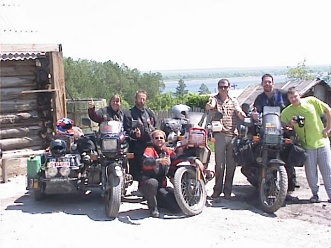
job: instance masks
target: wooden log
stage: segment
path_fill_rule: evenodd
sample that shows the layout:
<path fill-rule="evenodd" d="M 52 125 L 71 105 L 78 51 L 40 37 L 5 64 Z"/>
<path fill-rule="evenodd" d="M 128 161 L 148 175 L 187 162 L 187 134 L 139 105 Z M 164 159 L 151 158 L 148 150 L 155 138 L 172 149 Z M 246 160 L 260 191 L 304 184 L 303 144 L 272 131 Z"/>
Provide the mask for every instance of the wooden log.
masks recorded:
<path fill-rule="evenodd" d="M 36 110 L 38 106 L 37 101 L 36 99 L 32 99 L 27 101 L 26 100 L 22 100 L 8 101 L 2 102 L 0 107 L 0 111 L 3 113 L 23 112 L 34 110 Z"/>
<path fill-rule="evenodd" d="M 37 99 L 38 95 L 38 93 L 23 94 L 22 89 L 32 89 L 30 88 L 26 87 L 21 89 L 17 88 L 2 88 L 1 91 L 1 98 L 0 98 L 2 102 L 11 101 L 18 99 L 27 101 L 35 99 Z"/>
<path fill-rule="evenodd" d="M 12 128 L 20 127 L 24 126 L 25 127 L 38 126 L 40 123 L 39 118 L 35 117 L 32 118 L 24 121 L 23 121 L 15 123 L 5 123 L 3 124 L 0 122 L 1 129 Z"/>
<path fill-rule="evenodd" d="M 19 114 L 14 114 L 0 115 L 0 124 L 4 124 L 8 123 L 12 124 L 13 123 L 21 123 L 26 121 L 35 117 L 38 117 L 34 114 L 36 113 L 17 113 Z"/>
<path fill-rule="evenodd" d="M 0 141 L 0 148 L 5 151 L 17 149 L 27 148 L 33 146 L 42 146 L 43 142 L 43 140 L 37 136 L 33 136 L 35 137 L 24 137 L 20 138 L 2 139 Z"/>
<path fill-rule="evenodd" d="M 37 146 L 35 147 L 31 147 L 27 149 L 23 149 L 15 150 L 8 151 L 4 153 L 3 159 L 19 158 L 33 156 L 33 155 L 37 155 L 45 153 L 45 150 L 43 149 L 39 149 L 41 148 Z"/>
<path fill-rule="evenodd" d="M 15 66 L 6 66 L 4 62 L 6 62 L 5 61 L 1 63 L 1 75 L 4 76 L 36 76 L 38 69 L 35 65 L 31 66 L 20 66 L 19 63 Z"/>
<path fill-rule="evenodd" d="M 32 90 L 32 88 L 37 86 L 36 77 L 34 76 L 19 76 L 21 77 L 13 76 L 8 76 L 0 75 L 2 76 L 1 79 L 2 80 L 1 84 L 1 88 L 17 88 L 17 90 L 22 89 L 20 88 L 31 87 Z"/>
<path fill-rule="evenodd" d="M 29 137 L 38 135 L 40 128 L 39 126 L 32 126 L 30 127 L 21 127 L 5 129 L 2 128 L 0 131 L 0 139 L 17 138 L 26 136 L 30 136 Z"/>

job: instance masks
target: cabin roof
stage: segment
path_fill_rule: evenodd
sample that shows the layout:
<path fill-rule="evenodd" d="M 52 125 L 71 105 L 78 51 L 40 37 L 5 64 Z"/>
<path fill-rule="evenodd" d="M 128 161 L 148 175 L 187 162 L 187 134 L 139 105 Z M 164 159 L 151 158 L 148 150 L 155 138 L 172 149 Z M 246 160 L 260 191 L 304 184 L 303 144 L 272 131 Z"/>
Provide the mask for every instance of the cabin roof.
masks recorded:
<path fill-rule="evenodd" d="M 275 88 L 287 90 L 291 87 L 296 87 L 299 91 L 300 94 L 303 95 L 308 92 L 311 88 L 318 84 L 326 84 L 329 89 L 331 87 L 323 81 L 324 80 L 316 79 L 312 81 L 302 81 L 298 82 L 294 81 L 290 81 L 283 83 L 275 83 Z M 244 103 L 253 104 L 255 99 L 259 94 L 263 92 L 263 88 L 262 88 L 261 84 L 254 84 L 246 87 L 241 94 L 237 97 L 238 101 L 240 104 Z"/>

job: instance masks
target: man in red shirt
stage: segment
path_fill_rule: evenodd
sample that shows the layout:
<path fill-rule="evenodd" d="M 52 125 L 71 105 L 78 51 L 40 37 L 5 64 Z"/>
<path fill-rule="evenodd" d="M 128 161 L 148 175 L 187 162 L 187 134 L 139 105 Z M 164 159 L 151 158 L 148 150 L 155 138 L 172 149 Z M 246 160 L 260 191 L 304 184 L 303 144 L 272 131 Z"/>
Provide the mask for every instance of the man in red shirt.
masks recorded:
<path fill-rule="evenodd" d="M 164 145 L 166 136 L 164 132 L 160 130 L 154 130 L 151 135 L 152 141 L 152 145 L 147 147 L 144 152 L 143 156 L 142 171 L 142 179 L 139 185 L 139 189 L 144 195 L 147 201 L 151 216 L 157 218 L 159 217 L 159 207 L 167 209 L 171 212 L 176 213 L 180 212 L 181 210 L 176 201 L 172 187 L 167 187 L 167 183 L 166 176 L 169 170 L 171 162 L 171 158 L 174 158 L 175 152 L 169 148 Z"/>

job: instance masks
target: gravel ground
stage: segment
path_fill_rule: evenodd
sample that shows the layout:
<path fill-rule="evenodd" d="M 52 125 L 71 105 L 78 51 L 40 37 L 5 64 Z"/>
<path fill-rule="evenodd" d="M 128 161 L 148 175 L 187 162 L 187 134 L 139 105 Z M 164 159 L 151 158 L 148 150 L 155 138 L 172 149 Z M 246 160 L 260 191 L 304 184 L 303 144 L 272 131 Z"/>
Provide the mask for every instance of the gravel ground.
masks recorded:
<path fill-rule="evenodd" d="M 0 248 L 44 246 L 51 247 L 87 247 L 93 245 L 119 245 L 139 247 L 147 247 L 153 245 L 160 247 L 177 246 L 182 245 L 196 247 L 219 247 L 225 245 L 232 247 L 246 246 L 263 247 L 331 247 L 331 204 L 327 203 L 327 198 L 323 184 L 320 189 L 321 203 L 311 204 L 308 201 L 310 194 L 304 175 L 303 168 L 297 168 L 298 179 L 301 187 L 292 194 L 299 197 L 299 202 L 290 202 L 273 214 L 267 214 L 260 210 L 257 200 L 257 193 L 247 182 L 240 172 L 239 166 L 235 175 L 233 197 L 229 201 L 222 197 L 218 203 L 209 200 L 203 212 L 199 216 L 187 217 L 181 214 L 173 215 L 161 209 L 161 219 L 156 219 L 149 217 L 146 202 L 136 197 L 128 197 L 121 205 L 119 217 L 113 220 L 108 219 L 104 214 L 103 201 L 98 191 L 87 195 L 74 194 L 70 195 L 53 195 L 40 202 L 35 201 L 26 190 L 25 170 L 22 166 L 21 171 L 15 172 L 16 176 L 11 175 L 10 182 L 0 184 L 1 207 L 0 212 Z M 208 195 L 212 194 L 213 180 L 207 184 Z M 212 159 L 210 168 L 214 164 Z"/>

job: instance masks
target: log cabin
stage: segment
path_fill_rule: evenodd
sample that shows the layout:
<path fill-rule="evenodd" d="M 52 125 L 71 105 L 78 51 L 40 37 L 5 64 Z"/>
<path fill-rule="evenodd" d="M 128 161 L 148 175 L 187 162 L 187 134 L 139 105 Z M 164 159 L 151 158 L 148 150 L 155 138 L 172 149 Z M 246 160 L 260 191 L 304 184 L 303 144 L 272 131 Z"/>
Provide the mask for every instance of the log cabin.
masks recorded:
<path fill-rule="evenodd" d="M 0 101 L 0 149 L 5 152 L 16 152 L 28 150 L 38 150 L 47 148 L 54 134 L 55 128 L 56 120 L 66 116 L 66 97 L 62 46 L 59 44 L 1 44 L 0 55 L 0 88 L 1 92 Z"/>

